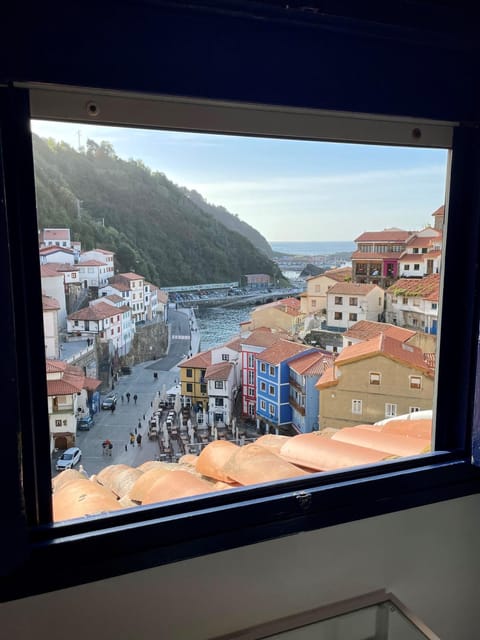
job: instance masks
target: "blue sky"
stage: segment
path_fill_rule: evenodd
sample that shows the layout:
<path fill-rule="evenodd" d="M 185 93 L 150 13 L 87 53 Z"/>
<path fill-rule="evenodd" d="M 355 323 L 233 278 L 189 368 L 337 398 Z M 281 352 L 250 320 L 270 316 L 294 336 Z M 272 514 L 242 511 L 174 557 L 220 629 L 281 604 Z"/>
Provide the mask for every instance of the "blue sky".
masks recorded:
<path fill-rule="evenodd" d="M 211 203 L 223 206 L 257 229 L 270 241 L 350 241 L 366 230 L 380 230 L 391 226 L 414 230 L 432 223 L 431 213 L 444 203 L 447 154 L 444 150 L 421 149 L 239 137 L 233 136 L 142 130 L 79 124 L 33 121 L 32 130 L 40 136 L 63 140 L 75 148 L 90 138 L 98 142 L 109 140 L 120 157 L 140 159 L 152 169 L 163 172 L 173 182 L 198 191 Z"/>

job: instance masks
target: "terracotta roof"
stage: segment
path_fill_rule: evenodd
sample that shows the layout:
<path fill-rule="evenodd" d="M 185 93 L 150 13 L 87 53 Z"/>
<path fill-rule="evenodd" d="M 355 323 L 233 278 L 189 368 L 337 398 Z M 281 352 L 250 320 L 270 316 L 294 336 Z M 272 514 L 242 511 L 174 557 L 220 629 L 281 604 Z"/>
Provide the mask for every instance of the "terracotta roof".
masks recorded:
<path fill-rule="evenodd" d="M 111 300 L 109 301 L 116 303 L 125 301 L 123 300 L 125 299 L 116 294 L 109 294 L 111 295 L 104 296 L 100 299 L 103 300 Z"/>
<path fill-rule="evenodd" d="M 106 266 L 106 263 L 93 259 L 83 261 L 81 260 L 78 265 L 81 269 L 82 268 L 86 266 L 91 266 L 102 267 Z"/>
<path fill-rule="evenodd" d="M 95 304 L 79 310 L 69 315 L 67 319 L 74 320 L 99 320 L 114 316 L 118 314 L 120 310 L 113 305 L 103 302 L 99 302 Z"/>
<path fill-rule="evenodd" d="M 238 336 L 235 336 L 235 337 L 226 342 L 225 342 L 223 346 L 227 347 L 235 351 L 240 352 L 241 350 L 242 339 Z"/>
<path fill-rule="evenodd" d="M 89 391 L 95 391 L 102 383 L 102 381 L 97 379 L 85 376 L 84 379 L 83 388 Z"/>
<path fill-rule="evenodd" d="M 442 236 L 442 232 L 434 230 L 437 235 L 433 236 L 421 236 L 415 235 L 405 244 L 409 248 L 427 248 L 433 244 L 438 242 Z"/>
<path fill-rule="evenodd" d="M 442 218 L 445 214 L 445 205 L 441 205 L 439 208 L 432 213 L 432 216 L 442 216 Z"/>
<path fill-rule="evenodd" d="M 431 442 L 430 438 L 426 439 L 418 438 L 409 438 L 389 432 L 377 431 L 370 429 L 364 429 L 358 427 L 345 427 L 332 436 L 332 440 L 363 446 L 382 451 L 398 456 L 411 456 L 429 452 L 431 449 Z"/>
<path fill-rule="evenodd" d="M 81 253 L 83 254 L 93 252 L 101 253 L 108 256 L 115 255 L 114 252 L 111 251 L 98 248 L 95 248 L 91 250 L 86 250 Z"/>
<path fill-rule="evenodd" d="M 333 365 L 325 370 L 325 371 L 317 382 L 315 388 L 319 390 L 330 387 L 334 386 L 338 383 L 337 372 L 337 368 Z"/>
<path fill-rule="evenodd" d="M 227 380 L 230 374 L 234 364 L 230 362 L 220 362 L 220 363 L 209 365 L 206 370 L 204 378 L 207 380 Z"/>
<path fill-rule="evenodd" d="M 382 231 L 365 232 L 353 240 L 357 243 L 378 242 L 384 242 L 401 243 L 406 241 L 411 234 L 411 232 L 399 229 L 386 229 Z"/>
<path fill-rule="evenodd" d="M 262 361 L 271 364 L 278 364 L 291 357 L 300 353 L 311 349 L 312 348 L 298 343 L 285 340 L 282 339 L 258 355 L 257 358 Z"/>
<path fill-rule="evenodd" d="M 67 367 L 67 363 L 57 360 L 47 359 L 46 362 L 46 371 L 47 373 L 51 373 L 64 372 L 65 371 Z"/>
<path fill-rule="evenodd" d="M 287 334 L 280 332 L 273 332 L 267 328 L 262 327 L 257 329 L 256 329 L 246 338 L 241 340 L 241 345 L 252 346 L 264 347 L 266 348 L 271 346 L 280 340 L 286 338 Z"/>
<path fill-rule="evenodd" d="M 66 379 L 60 379 L 58 380 L 47 380 L 47 395 L 50 397 L 60 395 L 66 395 L 75 394 L 80 391 L 81 391 L 82 387 L 77 384 L 72 384 L 72 379 L 64 380 Z"/>
<path fill-rule="evenodd" d="M 127 273 L 116 274 L 118 275 L 114 277 L 123 278 L 124 278 L 128 280 L 140 280 L 138 279 L 144 280 L 144 276 L 131 272 L 125 272 Z"/>
<path fill-rule="evenodd" d="M 382 333 L 401 341 L 404 342 L 413 337 L 416 333 L 415 331 L 407 329 L 390 324 L 372 321 L 362 320 L 352 325 L 342 336 L 362 340 L 367 340 Z"/>
<path fill-rule="evenodd" d="M 68 241 L 70 238 L 70 228 L 52 228 L 50 229 L 42 229 L 40 234 L 44 240 L 48 239 L 49 240 L 59 240 Z"/>
<path fill-rule="evenodd" d="M 381 333 L 376 336 L 365 341 L 345 347 L 335 361 L 335 365 L 340 365 L 381 354 L 394 360 L 423 371 L 428 375 L 433 375 L 432 371 L 425 363 L 421 349 L 412 345 L 407 344 L 390 336 Z"/>
<path fill-rule="evenodd" d="M 277 307 L 283 310 L 294 310 L 296 311 L 300 309 L 300 301 L 295 298 L 283 298 L 260 306 L 261 309 L 272 307 Z"/>
<path fill-rule="evenodd" d="M 211 365 L 212 355 L 211 350 L 206 350 L 208 351 L 201 352 L 181 362 L 177 365 L 178 367 L 189 368 L 200 368 L 205 369 Z"/>
<path fill-rule="evenodd" d="M 109 279 L 109 286 L 118 290 L 119 291 L 130 291 L 130 288 L 128 283 L 123 281 L 111 281 L 114 279 L 110 278 Z"/>
<path fill-rule="evenodd" d="M 54 310 L 58 310 L 60 309 L 60 305 L 58 301 L 53 297 L 42 294 L 42 307 L 44 311 Z"/>
<path fill-rule="evenodd" d="M 397 281 L 387 289 L 387 292 L 395 296 L 416 297 L 420 297 L 430 301 L 438 301 L 439 297 L 440 279 L 440 274 L 432 274 L 419 279 L 407 278 L 402 278 Z"/>
<path fill-rule="evenodd" d="M 73 264 L 56 262 L 49 262 L 48 265 L 53 268 L 57 270 L 56 271 L 61 273 L 74 271 L 77 272 L 79 271 L 79 268 L 77 264 Z"/>
<path fill-rule="evenodd" d="M 353 260 L 357 260 L 377 262 L 381 262 L 384 260 L 398 260 L 401 254 L 400 252 L 389 252 L 375 253 L 356 251 L 352 253 L 351 258 Z"/>
<path fill-rule="evenodd" d="M 431 257 L 428 253 L 424 254 L 417 254 L 403 253 L 400 259 L 400 262 L 423 263 L 427 257 Z"/>
<path fill-rule="evenodd" d="M 73 256 L 75 252 L 70 248 L 68 247 L 63 247 L 56 245 L 50 245 L 52 246 L 48 246 L 40 248 L 39 251 L 40 255 L 47 255 L 52 254 L 58 252 L 64 252 Z"/>
<path fill-rule="evenodd" d="M 378 285 L 372 284 L 367 284 L 348 282 L 341 282 L 332 286 L 327 292 L 328 295 L 332 294 L 333 295 L 341 294 L 350 295 L 365 295 L 369 293 L 375 289 L 375 288 L 379 288 Z"/>
<path fill-rule="evenodd" d="M 306 278 L 307 281 L 315 279 L 321 277 L 327 277 L 336 281 L 341 282 L 351 278 L 352 274 L 352 267 L 346 266 L 348 267 L 341 267 L 334 269 L 328 270 L 321 274 L 313 275 Z"/>
<path fill-rule="evenodd" d="M 59 273 L 56 269 L 55 267 L 51 266 L 47 263 L 48 264 L 42 265 L 40 267 L 41 277 L 63 277 L 63 274 Z"/>
<path fill-rule="evenodd" d="M 300 375 L 314 376 L 312 375 L 322 375 L 328 367 L 331 367 L 333 362 L 333 355 L 318 351 L 319 352 L 309 353 L 296 359 L 289 364 L 290 369 L 291 369 Z"/>

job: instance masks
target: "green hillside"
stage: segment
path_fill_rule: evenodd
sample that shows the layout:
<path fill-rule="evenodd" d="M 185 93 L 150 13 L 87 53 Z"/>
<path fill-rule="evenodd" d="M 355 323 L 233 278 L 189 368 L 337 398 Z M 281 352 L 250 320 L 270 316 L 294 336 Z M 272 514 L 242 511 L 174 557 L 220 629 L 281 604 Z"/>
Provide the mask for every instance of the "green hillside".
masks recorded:
<path fill-rule="evenodd" d="M 199 194 L 194 194 L 175 185 L 162 173 L 152 171 L 139 160 L 121 160 L 109 142 L 98 144 L 88 139 L 86 149 L 79 152 L 65 143 L 33 136 L 39 227 L 70 227 L 73 240 L 80 240 L 84 250 L 96 247 L 114 251 L 116 255 L 116 271 L 137 271 L 159 287 L 212 282 L 237 281 L 244 273 L 267 273 L 278 279 L 282 277 L 278 267 L 248 239 L 237 230 L 245 226 L 252 238 L 264 238 L 250 227 L 220 207 L 222 217 L 236 220 L 228 228 L 208 211 L 209 206 Z"/>

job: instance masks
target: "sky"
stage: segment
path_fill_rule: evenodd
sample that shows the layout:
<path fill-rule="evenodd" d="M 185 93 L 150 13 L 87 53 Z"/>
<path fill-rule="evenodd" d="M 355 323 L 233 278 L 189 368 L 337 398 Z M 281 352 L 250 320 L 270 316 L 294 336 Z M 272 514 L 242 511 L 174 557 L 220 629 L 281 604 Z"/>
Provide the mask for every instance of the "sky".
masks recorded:
<path fill-rule="evenodd" d="M 76 149 L 90 138 L 98 143 L 105 139 L 112 144 L 117 155 L 124 159 L 140 159 L 153 170 L 162 172 L 176 184 L 198 191 L 210 203 L 223 206 L 262 233 L 269 242 L 302 241 L 352 241 L 365 230 L 374 231 L 392 227 L 414 230 L 434 223 L 431 214 L 445 201 L 447 151 L 442 150 L 289 140 L 123 128 L 60 122 L 32 121 L 32 131 L 38 135 L 64 141 Z"/>

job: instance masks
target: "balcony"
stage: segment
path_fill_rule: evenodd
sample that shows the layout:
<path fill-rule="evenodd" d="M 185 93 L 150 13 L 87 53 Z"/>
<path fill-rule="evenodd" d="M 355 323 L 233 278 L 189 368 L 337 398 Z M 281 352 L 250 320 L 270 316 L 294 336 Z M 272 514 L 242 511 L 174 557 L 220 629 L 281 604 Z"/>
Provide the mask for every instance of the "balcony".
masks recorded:
<path fill-rule="evenodd" d="M 297 411 L 300 415 L 305 416 L 305 407 L 303 407 L 297 403 L 297 402 L 294 398 L 290 397 L 289 400 L 290 405 Z"/>

